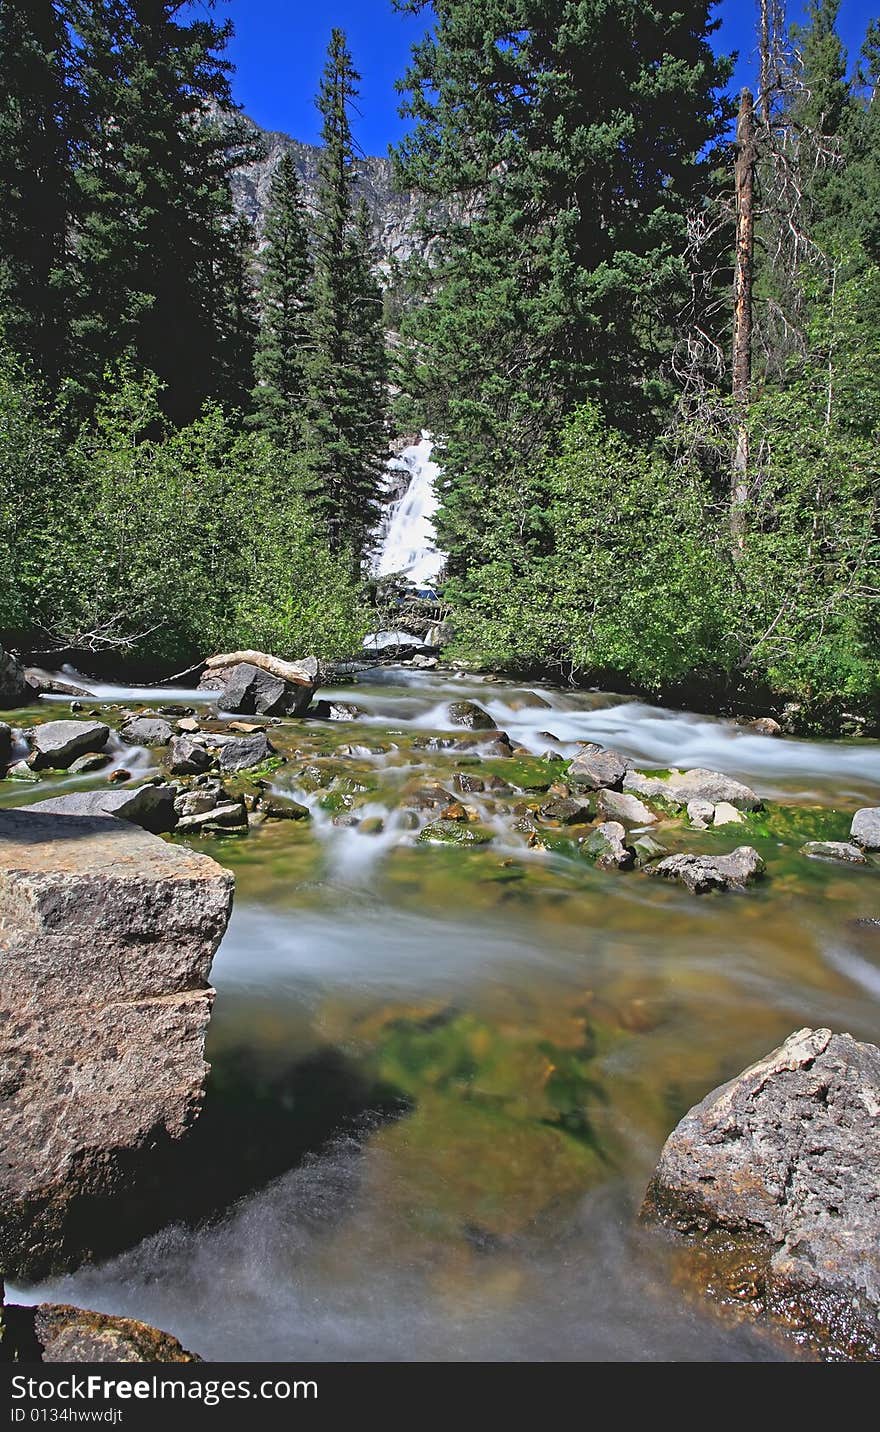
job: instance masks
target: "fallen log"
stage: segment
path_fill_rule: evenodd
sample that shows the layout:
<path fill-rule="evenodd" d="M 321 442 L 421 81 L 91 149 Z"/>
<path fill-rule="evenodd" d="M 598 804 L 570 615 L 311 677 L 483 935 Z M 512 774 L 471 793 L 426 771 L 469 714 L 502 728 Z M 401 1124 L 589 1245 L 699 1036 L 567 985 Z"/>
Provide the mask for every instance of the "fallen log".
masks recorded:
<path fill-rule="evenodd" d="M 302 686 L 315 686 L 319 671 L 317 659 L 310 657 L 301 662 L 287 662 L 271 655 L 251 650 L 243 650 L 235 652 L 216 655 L 207 659 L 204 664 L 207 669 L 232 667 L 241 664 L 248 664 L 257 667 L 282 680 Z"/>

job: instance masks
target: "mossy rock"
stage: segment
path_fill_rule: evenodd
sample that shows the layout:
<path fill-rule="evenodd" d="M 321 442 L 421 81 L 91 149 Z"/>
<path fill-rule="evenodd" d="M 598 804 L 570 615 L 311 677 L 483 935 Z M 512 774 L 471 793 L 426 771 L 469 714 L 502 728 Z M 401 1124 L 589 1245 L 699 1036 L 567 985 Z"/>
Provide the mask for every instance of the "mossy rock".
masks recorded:
<path fill-rule="evenodd" d="M 430 844 L 453 844 L 477 846 L 488 844 L 493 838 L 492 833 L 477 825 L 439 818 L 424 828 L 418 838 L 419 843 Z"/>

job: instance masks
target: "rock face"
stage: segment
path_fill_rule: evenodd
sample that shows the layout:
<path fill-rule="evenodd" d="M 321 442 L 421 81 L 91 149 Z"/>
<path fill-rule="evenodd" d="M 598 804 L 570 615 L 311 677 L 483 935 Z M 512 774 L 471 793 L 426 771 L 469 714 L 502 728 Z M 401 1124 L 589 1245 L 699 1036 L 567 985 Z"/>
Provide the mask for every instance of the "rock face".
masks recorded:
<path fill-rule="evenodd" d="M 851 837 L 854 843 L 868 850 L 880 850 L 880 807 L 876 808 L 864 808 L 855 813 L 851 826 Z"/>
<path fill-rule="evenodd" d="M 826 1030 L 801 1029 L 773 1053 L 709 1095 L 687 1114 L 666 1142 L 643 1211 L 683 1232 L 707 1234 L 719 1229 L 756 1240 L 762 1271 L 765 1305 L 805 1324 L 837 1356 L 880 1355 L 880 1048 Z"/>
<path fill-rule="evenodd" d="M 26 809 L 49 814 L 84 816 L 115 816 L 156 834 L 170 832 L 175 826 L 177 818 L 175 808 L 176 789 L 171 786 L 146 785 L 89 792 L 75 792 L 35 803 Z"/>
<path fill-rule="evenodd" d="M 109 728 L 102 723 L 93 721 L 59 720 L 44 723 L 33 728 L 29 733 L 33 749 L 28 763 L 36 770 L 49 769 L 67 770 L 74 760 L 85 754 L 102 751 L 109 737 Z"/>
<path fill-rule="evenodd" d="M 5 766 L 9 761 L 11 755 L 13 744 L 12 728 L 6 722 L 0 722 L 0 767 Z"/>
<path fill-rule="evenodd" d="M 673 855 L 650 865 L 646 872 L 652 876 L 675 880 L 683 884 L 693 893 L 700 894 L 715 889 L 732 889 L 744 887 L 754 882 L 764 871 L 764 862 L 752 846 L 740 846 L 727 856 L 684 854 Z"/>
<path fill-rule="evenodd" d="M 10 709 L 25 704 L 34 698 L 33 689 L 29 686 L 23 666 L 12 654 L 0 647 L 0 709 Z"/>
<path fill-rule="evenodd" d="M 699 768 L 685 772 L 671 770 L 668 776 L 651 777 L 635 770 L 628 770 L 624 782 L 624 789 L 646 798 L 664 799 L 674 804 L 686 806 L 694 800 L 710 802 L 713 806 L 725 801 L 739 810 L 756 810 L 761 808 L 762 802 L 759 796 L 747 786 L 721 773 Z"/>
<path fill-rule="evenodd" d="M 0 1085 L 3 1095 L 0 1177 L 0 1268 L 23 1277 L 60 1262 L 100 1238 L 103 1201 L 125 1189 L 140 1167 L 182 1136 L 199 1112 L 206 1069 L 202 1051 L 214 993 L 207 983 L 213 956 L 227 925 L 234 878 L 209 859 L 169 845 L 120 819 L 10 810 L 0 812 Z"/>

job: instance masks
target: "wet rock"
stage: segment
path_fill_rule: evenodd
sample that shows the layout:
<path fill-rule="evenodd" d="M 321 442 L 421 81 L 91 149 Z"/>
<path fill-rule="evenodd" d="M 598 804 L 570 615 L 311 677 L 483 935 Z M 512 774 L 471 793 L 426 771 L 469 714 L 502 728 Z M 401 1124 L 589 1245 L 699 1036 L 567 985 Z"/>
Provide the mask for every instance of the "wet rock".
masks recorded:
<path fill-rule="evenodd" d="M 714 826 L 745 823 L 745 818 L 741 811 L 727 801 L 721 801 L 715 807 L 713 821 Z"/>
<path fill-rule="evenodd" d="M 133 719 L 121 727 L 120 736 L 127 744 L 151 747 L 159 747 L 167 745 L 173 740 L 174 732 L 167 720 L 157 717 L 140 716 Z"/>
<path fill-rule="evenodd" d="M 875 808 L 863 808 L 857 811 L 852 821 L 850 834 L 854 843 L 869 851 L 880 850 L 880 807 Z"/>
<path fill-rule="evenodd" d="M 466 824 L 455 821 L 439 819 L 426 826 L 420 833 L 418 839 L 420 843 L 463 844 L 478 846 L 488 844 L 493 838 L 491 832 L 472 824 Z"/>
<path fill-rule="evenodd" d="M 701 799 L 695 799 L 688 802 L 686 812 L 690 824 L 696 829 L 706 829 L 714 821 L 715 807 L 712 802 Z"/>
<path fill-rule="evenodd" d="M 104 768 L 109 764 L 111 757 L 107 752 L 97 752 L 83 755 L 72 762 L 68 768 L 69 774 L 84 774 L 91 773 Z"/>
<path fill-rule="evenodd" d="M 649 867 L 647 873 L 654 876 L 678 881 L 693 893 L 704 893 L 713 889 L 730 889 L 741 888 L 751 884 L 763 874 L 765 868 L 763 860 L 752 847 L 742 846 L 725 856 L 685 854 L 673 855 Z"/>
<path fill-rule="evenodd" d="M 177 824 L 175 805 L 176 789 L 172 786 L 148 784 L 119 790 L 106 789 L 101 791 L 76 792 L 38 802 L 27 808 L 32 811 L 40 811 L 49 814 L 76 816 L 115 816 L 156 834 L 170 832 Z"/>
<path fill-rule="evenodd" d="M 462 726 L 471 730 L 496 730 L 496 724 L 493 718 L 481 707 L 472 701 L 451 702 L 447 709 L 449 719 L 453 725 Z"/>
<path fill-rule="evenodd" d="M 262 765 L 274 754 L 274 748 L 263 731 L 248 737 L 232 738 L 213 737 L 212 741 L 219 744 L 219 764 L 222 771 L 228 775 Z"/>
<path fill-rule="evenodd" d="M 864 865 L 868 863 L 864 854 L 858 846 L 846 842 L 824 841 L 808 842 L 801 847 L 801 854 L 814 858 Z"/>
<path fill-rule="evenodd" d="M 540 709 L 553 710 L 551 703 L 537 693 L 533 692 L 524 692 L 510 698 L 507 703 L 511 710 L 518 711 L 524 709 Z"/>
<path fill-rule="evenodd" d="M 272 819 L 295 820 L 309 820 L 311 815 L 308 807 L 287 796 L 276 794 L 270 796 L 265 795 L 260 798 L 258 808 L 268 817 Z"/>
<path fill-rule="evenodd" d="M 20 760 L 9 767 L 6 773 L 6 779 L 28 782 L 39 782 L 41 777 L 39 773 L 31 768 L 25 760 Z"/>
<path fill-rule="evenodd" d="M 51 769 L 66 770 L 78 756 L 103 750 L 109 737 L 109 728 L 102 723 L 67 720 L 61 720 L 44 723 L 35 727 L 28 733 L 32 748 L 28 763 L 36 770 Z"/>
<path fill-rule="evenodd" d="M 183 717 L 176 722 L 176 728 L 182 734 L 189 735 L 194 734 L 200 731 L 201 727 L 199 720 L 192 715 L 187 717 Z"/>
<path fill-rule="evenodd" d="M 242 801 L 230 801 L 216 804 L 207 812 L 186 815 L 179 818 L 176 828 L 177 834 L 217 831 L 225 832 L 246 830 L 248 826 L 246 810 Z"/>
<path fill-rule="evenodd" d="M 205 738 L 197 739 L 191 735 L 185 734 L 173 738 L 171 742 L 169 764 L 169 768 L 172 774 L 181 775 L 196 775 L 206 773 L 214 763 L 214 758 L 205 747 Z"/>
<path fill-rule="evenodd" d="M 573 798 L 554 796 L 544 802 L 539 809 L 539 815 L 543 820 L 555 822 L 564 825 L 584 823 L 590 820 L 591 814 L 589 803 Z"/>
<path fill-rule="evenodd" d="M 0 766 L 7 764 L 11 756 L 13 744 L 13 736 L 11 727 L 6 722 L 0 722 Z"/>
<path fill-rule="evenodd" d="M 457 772 L 452 783 L 455 790 L 463 794 L 479 793 L 485 790 L 486 784 L 483 778 L 468 772 Z"/>
<path fill-rule="evenodd" d="M 85 1310 L 68 1305 L 44 1304 L 26 1307 L 8 1306 L 4 1308 L 5 1334 L 0 1342 L 0 1360 L 51 1363 L 193 1363 L 201 1360 L 184 1349 L 176 1338 L 139 1321 Z"/>
<path fill-rule="evenodd" d="M 666 776 L 649 776 L 632 769 L 628 770 L 624 779 L 624 789 L 644 797 L 662 799 L 677 805 L 687 806 L 690 801 L 700 799 L 711 803 L 728 802 L 739 810 L 757 810 L 763 806 L 759 796 L 747 786 L 718 772 L 700 768 L 684 772 L 673 770 Z"/>
<path fill-rule="evenodd" d="M 764 1306 L 795 1325 L 808 1326 L 826 1348 L 839 1356 L 880 1355 L 880 1199 L 876 1174 L 880 1166 L 880 1049 L 847 1035 L 805 1028 L 790 1036 L 780 1048 L 710 1094 L 687 1114 L 666 1142 L 646 1198 L 644 1213 L 684 1233 L 703 1235 L 721 1229 L 735 1239 L 749 1237 L 757 1248 Z"/>
<path fill-rule="evenodd" d="M 569 765 L 568 774 L 571 783 L 593 789 L 620 789 L 631 764 L 630 760 L 614 750 L 607 750 L 594 743 L 585 743 Z"/>
<path fill-rule="evenodd" d="M 415 669 L 426 670 L 433 670 L 437 668 L 438 664 L 438 658 L 431 656 L 418 654 L 410 660 L 409 665 Z"/>
<path fill-rule="evenodd" d="M 618 821 L 631 826 L 642 826 L 656 823 L 657 816 L 635 796 L 629 793 L 605 788 L 600 790 L 597 803 L 600 815 L 607 820 Z"/>
<path fill-rule="evenodd" d="M 120 768 L 115 769 L 107 775 L 106 779 L 109 783 L 116 784 L 124 783 L 132 779 L 132 772 L 125 768 Z"/>
<path fill-rule="evenodd" d="M 0 709 L 9 709 L 26 704 L 34 699 L 34 692 L 27 680 L 25 671 L 19 660 L 0 646 Z"/>
<path fill-rule="evenodd" d="M 174 808 L 178 817 L 183 817 L 204 814 L 215 809 L 217 805 L 229 800 L 226 793 L 219 794 L 211 789 L 195 788 L 179 792 L 174 801 Z"/>
<path fill-rule="evenodd" d="M 753 719 L 747 723 L 749 729 L 759 734 L 767 736 L 781 736 L 783 733 L 782 725 L 774 718 L 768 716 L 764 716 Z"/>
<path fill-rule="evenodd" d="M 632 866 L 634 858 L 633 852 L 625 846 L 626 831 L 620 822 L 610 821 L 599 824 L 584 843 L 582 849 L 584 854 L 602 868 L 615 868 L 624 869 Z"/>
<path fill-rule="evenodd" d="M 213 956 L 227 925 L 234 879 L 212 861 L 174 846 L 120 819 L 52 814 L 32 809 L 0 811 L 0 1065 L 3 1071 L 2 1158 L 0 1162 L 0 1265 L 10 1275 L 28 1277 L 76 1253 L 84 1254 L 115 1231 L 87 1211 L 126 1191 L 142 1170 L 183 1135 L 199 1112 L 206 1069 L 202 1051 L 213 995 L 207 983 Z"/>
<path fill-rule="evenodd" d="M 666 855 L 667 849 L 661 845 L 649 834 L 644 834 L 633 841 L 632 847 L 637 867 L 643 868 Z"/>

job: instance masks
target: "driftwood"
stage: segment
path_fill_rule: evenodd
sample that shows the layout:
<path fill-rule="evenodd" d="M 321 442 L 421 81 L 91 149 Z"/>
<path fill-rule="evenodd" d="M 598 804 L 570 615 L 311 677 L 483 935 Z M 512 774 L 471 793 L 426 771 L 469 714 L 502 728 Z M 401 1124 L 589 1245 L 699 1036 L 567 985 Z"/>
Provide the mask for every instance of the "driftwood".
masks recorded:
<path fill-rule="evenodd" d="M 318 678 L 318 662 L 313 658 L 308 658 L 307 662 L 295 663 L 286 662 L 274 656 L 251 650 L 244 650 L 235 652 L 216 655 L 206 660 L 204 664 L 207 669 L 226 668 L 245 663 L 255 666 L 284 681 L 303 686 L 315 686 Z"/>

